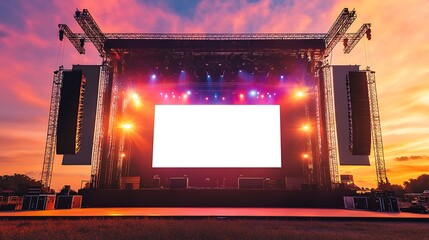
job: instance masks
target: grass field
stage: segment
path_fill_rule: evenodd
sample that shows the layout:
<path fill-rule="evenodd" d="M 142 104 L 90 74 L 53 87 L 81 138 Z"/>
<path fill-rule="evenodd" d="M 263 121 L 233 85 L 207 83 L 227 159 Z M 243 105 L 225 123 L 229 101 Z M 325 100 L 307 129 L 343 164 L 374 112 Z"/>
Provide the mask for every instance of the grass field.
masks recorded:
<path fill-rule="evenodd" d="M 340 239 L 348 240 L 409 239 L 429 239 L 429 222 L 378 222 L 342 221 L 278 220 L 245 220 L 216 219 L 212 218 L 208 219 L 118 219 L 97 219 L 63 220 L 0 220 L 0 239 L 42 239 L 46 240 L 61 239 L 190 239 L 300 239 L 304 240 L 311 239 Z"/>

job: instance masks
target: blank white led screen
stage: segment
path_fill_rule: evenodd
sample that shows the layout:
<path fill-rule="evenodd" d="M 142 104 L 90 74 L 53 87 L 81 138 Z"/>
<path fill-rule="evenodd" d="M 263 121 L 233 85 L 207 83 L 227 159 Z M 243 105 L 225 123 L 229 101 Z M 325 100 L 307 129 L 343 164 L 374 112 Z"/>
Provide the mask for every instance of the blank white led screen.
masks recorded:
<path fill-rule="evenodd" d="M 281 168 L 280 105 L 155 105 L 154 139 L 152 168 Z"/>

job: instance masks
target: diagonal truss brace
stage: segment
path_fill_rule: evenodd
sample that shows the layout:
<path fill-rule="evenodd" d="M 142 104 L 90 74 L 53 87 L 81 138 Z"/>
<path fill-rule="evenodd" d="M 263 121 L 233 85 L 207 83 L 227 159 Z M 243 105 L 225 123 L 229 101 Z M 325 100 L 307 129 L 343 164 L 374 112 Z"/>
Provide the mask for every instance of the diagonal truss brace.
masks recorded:
<path fill-rule="evenodd" d="M 346 47 L 345 45 L 343 52 L 346 54 L 350 53 L 357 44 L 362 38 L 364 36 L 368 29 L 370 29 L 371 25 L 370 23 L 364 23 L 356 33 L 349 33 L 344 35 L 344 39 L 348 39 L 348 43 Z"/>
<path fill-rule="evenodd" d="M 350 11 L 346 8 L 344 8 L 340 15 L 336 20 L 333 25 L 328 32 L 325 38 L 325 43 L 326 47 L 324 52 L 324 56 L 327 57 L 332 51 L 338 42 L 341 40 L 348 29 L 357 17 L 355 10 Z"/>
<path fill-rule="evenodd" d="M 81 39 L 85 39 L 83 38 L 77 34 L 72 32 L 70 28 L 65 24 L 58 24 L 60 34 L 64 34 L 69 40 L 79 53 L 80 54 L 85 54 L 85 50 L 81 43 Z M 62 41 L 61 37 L 60 40 Z"/>
<path fill-rule="evenodd" d="M 83 9 L 83 11 L 76 10 L 74 17 L 82 29 L 85 33 L 87 38 L 92 42 L 102 57 L 103 55 L 104 57 L 104 44 L 106 40 L 105 36 L 91 15 L 87 9 Z"/>

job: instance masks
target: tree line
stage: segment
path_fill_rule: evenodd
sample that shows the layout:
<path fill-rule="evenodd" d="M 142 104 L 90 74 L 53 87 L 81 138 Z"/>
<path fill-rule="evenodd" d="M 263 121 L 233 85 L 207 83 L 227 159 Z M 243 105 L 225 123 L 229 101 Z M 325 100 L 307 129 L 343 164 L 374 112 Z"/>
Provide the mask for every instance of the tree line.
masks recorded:
<path fill-rule="evenodd" d="M 43 186 L 40 180 L 36 180 L 24 174 L 16 174 L 12 175 L 6 175 L 0 176 L 0 192 L 8 190 L 12 191 L 16 194 L 21 195 L 26 195 L 30 187 L 41 187 L 43 190 Z M 404 185 L 392 184 L 388 183 L 384 185 L 379 187 L 379 190 L 383 190 L 394 191 L 398 197 L 402 196 L 406 193 L 421 193 L 425 190 L 429 190 L 429 174 L 422 174 L 416 178 L 412 178 L 402 184 Z"/>

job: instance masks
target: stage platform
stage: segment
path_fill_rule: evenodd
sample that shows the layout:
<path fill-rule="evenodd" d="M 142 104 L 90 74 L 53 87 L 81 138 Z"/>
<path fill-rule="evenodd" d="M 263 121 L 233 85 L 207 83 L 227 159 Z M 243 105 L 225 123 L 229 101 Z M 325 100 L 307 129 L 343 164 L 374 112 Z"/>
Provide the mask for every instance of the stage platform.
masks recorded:
<path fill-rule="evenodd" d="M 128 190 L 109 190 L 85 189 L 78 192 L 83 195 L 82 207 L 87 207 L 229 207 L 284 208 L 344 208 L 343 201 L 344 192 L 334 191 L 310 190 L 253 189 L 150 189 Z"/>
<path fill-rule="evenodd" d="M 167 208 L 163 207 L 161 208 L 84 208 L 78 209 L 56 210 L 24 211 L 18 211 L 0 212 L 0 219 L 24 219 L 29 218 L 34 219 L 65 218 L 69 219 L 89 218 L 134 217 L 138 218 L 142 217 L 147 218 L 208 218 L 206 217 L 241 219 L 239 218 L 282 219 L 300 219 L 341 220 L 384 221 L 429 221 L 429 214 L 397 213 L 368 211 L 337 209 L 303 208 Z"/>

